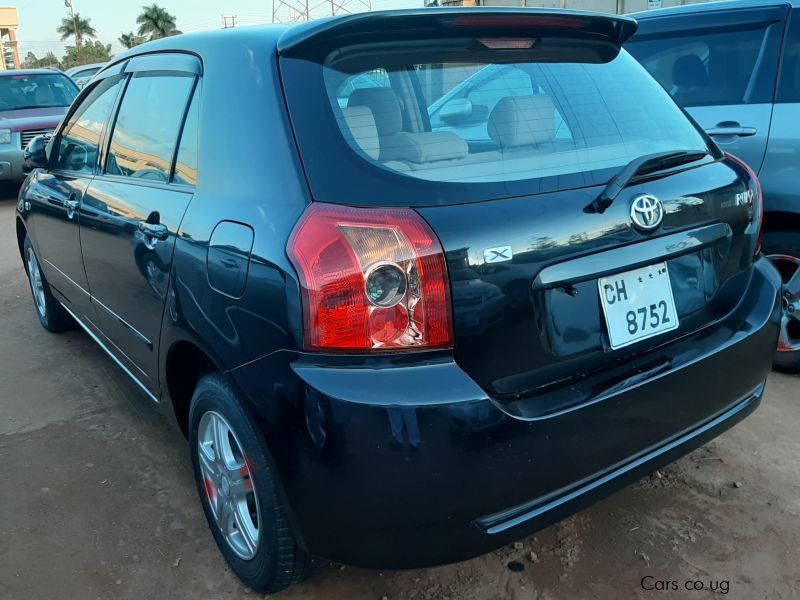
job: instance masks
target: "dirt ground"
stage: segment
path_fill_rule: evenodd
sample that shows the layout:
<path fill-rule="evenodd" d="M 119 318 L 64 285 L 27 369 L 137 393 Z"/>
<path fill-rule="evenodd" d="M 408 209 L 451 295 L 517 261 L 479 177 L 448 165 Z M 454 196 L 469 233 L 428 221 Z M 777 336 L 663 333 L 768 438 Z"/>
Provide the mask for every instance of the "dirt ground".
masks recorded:
<path fill-rule="evenodd" d="M 254 598 L 226 568 L 207 529 L 196 497 L 184 440 L 161 421 L 148 401 L 82 332 L 52 336 L 39 327 L 14 241 L 14 201 L 0 199 L 0 599 L 183 599 Z M 741 425 L 681 461 L 577 515 L 511 547 L 471 561 L 441 568 L 397 573 L 373 572 L 322 563 L 309 581 L 279 596 L 282 600 L 586 599 L 665 598 L 800 598 L 800 379 L 775 374 L 771 377 L 762 407 Z"/>

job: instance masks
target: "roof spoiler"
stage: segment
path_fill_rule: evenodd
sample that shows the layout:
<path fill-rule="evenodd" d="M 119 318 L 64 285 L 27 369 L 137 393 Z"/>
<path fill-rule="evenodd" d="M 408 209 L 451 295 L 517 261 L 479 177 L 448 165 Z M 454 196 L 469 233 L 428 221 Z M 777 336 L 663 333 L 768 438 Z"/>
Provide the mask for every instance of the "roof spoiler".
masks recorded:
<path fill-rule="evenodd" d="M 304 54 L 309 50 L 347 42 L 354 43 L 394 39 L 410 39 L 424 37 L 451 37 L 469 35 L 529 36 L 544 33 L 555 36 L 602 40 L 620 46 L 636 32 L 637 23 L 633 18 L 585 11 L 574 11 L 554 9 L 496 8 L 425 8 L 419 9 L 359 13 L 307 22 L 287 29 L 278 40 L 277 48 L 280 55 L 285 56 Z"/>

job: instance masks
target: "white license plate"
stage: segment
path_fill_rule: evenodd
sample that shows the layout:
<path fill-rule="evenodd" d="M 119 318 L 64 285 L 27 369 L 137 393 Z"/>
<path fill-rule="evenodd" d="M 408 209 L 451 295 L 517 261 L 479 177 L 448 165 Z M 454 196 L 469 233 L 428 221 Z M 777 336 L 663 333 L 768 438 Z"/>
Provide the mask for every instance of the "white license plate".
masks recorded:
<path fill-rule="evenodd" d="M 598 279 L 598 287 L 608 332 L 611 349 L 616 349 L 676 329 L 679 325 L 670 281 L 666 262 Z"/>

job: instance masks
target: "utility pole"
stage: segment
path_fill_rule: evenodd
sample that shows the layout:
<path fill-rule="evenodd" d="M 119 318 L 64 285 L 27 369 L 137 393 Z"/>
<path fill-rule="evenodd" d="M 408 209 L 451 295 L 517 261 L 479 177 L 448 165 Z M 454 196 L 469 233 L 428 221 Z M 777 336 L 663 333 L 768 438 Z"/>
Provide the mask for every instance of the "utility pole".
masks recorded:
<path fill-rule="evenodd" d="M 238 15 L 228 16 L 222 15 L 223 23 L 223 29 L 232 28 L 236 28 L 236 20 L 238 17 Z M 230 26 L 228 21 L 230 20 Z"/>

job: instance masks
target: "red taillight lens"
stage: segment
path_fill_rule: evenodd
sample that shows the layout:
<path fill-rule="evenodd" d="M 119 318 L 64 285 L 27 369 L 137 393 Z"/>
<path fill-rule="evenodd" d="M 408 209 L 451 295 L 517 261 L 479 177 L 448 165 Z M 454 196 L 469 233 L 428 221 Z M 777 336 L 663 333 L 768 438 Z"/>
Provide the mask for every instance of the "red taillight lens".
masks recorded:
<path fill-rule="evenodd" d="M 444 254 L 438 239 L 418 214 L 410 209 L 382 208 L 357 208 L 318 203 L 313 203 L 300 219 L 288 243 L 287 252 L 299 276 L 303 297 L 305 348 L 310 350 L 363 351 L 382 349 L 394 350 L 449 347 L 453 340 L 449 284 Z"/>
<path fill-rule="evenodd" d="M 752 211 L 751 216 L 751 221 L 756 231 L 756 237 L 755 254 L 759 253 L 761 249 L 762 230 L 763 218 L 763 194 L 761 185 L 757 175 L 753 169 L 746 162 L 731 154 L 726 152 L 725 156 L 745 170 L 748 174 L 750 180 L 748 186 L 748 190 L 750 197 L 749 205 Z"/>

